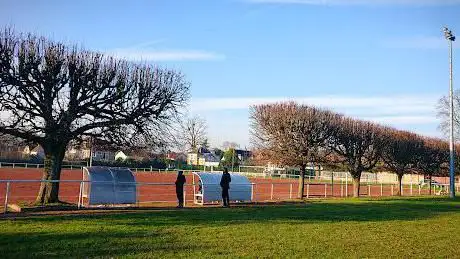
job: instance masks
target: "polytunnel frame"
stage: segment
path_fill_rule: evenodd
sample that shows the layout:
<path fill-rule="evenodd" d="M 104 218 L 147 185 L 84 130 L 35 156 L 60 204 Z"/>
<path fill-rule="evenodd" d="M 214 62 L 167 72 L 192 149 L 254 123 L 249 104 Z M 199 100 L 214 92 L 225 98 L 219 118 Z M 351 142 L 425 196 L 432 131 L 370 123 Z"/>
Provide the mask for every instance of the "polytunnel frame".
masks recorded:
<path fill-rule="evenodd" d="M 88 203 L 88 207 L 96 205 L 126 205 L 137 204 L 138 192 L 136 179 L 133 172 L 129 168 L 123 167 L 116 167 L 94 166 L 89 167 L 82 167 L 82 178 L 80 194 L 80 198 L 79 205 L 84 205 L 83 198 L 86 198 Z M 92 190 L 94 183 L 96 186 L 101 185 L 110 185 L 111 192 L 108 193 L 109 195 L 113 194 L 113 199 L 108 201 L 102 202 L 94 201 L 93 205 L 91 201 L 93 189 Z M 96 174 L 97 171 L 90 172 L 91 169 L 98 170 L 102 169 L 111 175 L 111 179 L 106 181 L 95 181 L 91 178 Z M 128 178 L 132 178 L 132 182 L 130 181 L 119 181 L 119 176 L 117 171 L 127 171 L 130 173 Z M 134 189 L 130 191 L 124 191 L 121 189 L 126 187 Z M 123 193 L 129 193 L 128 196 L 119 196 Z M 100 201 L 102 196 L 98 197 Z M 124 199 L 120 199 L 120 197 L 124 197 Z"/>
<path fill-rule="evenodd" d="M 221 176 L 222 175 L 215 171 L 213 172 L 192 172 L 192 182 L 193 190 L 194 204 L 203 205 L 207 203 L 214 203 L 222 201 L 220 182 Z M 230 184 L 229 197 L 230 195 L 230 201 L 237 202 L 252 202 L 253 198 L 253 183 L 251 183 L 247 177 L 241 174 L 231 173 L 232 181 Z M 213 176 L 215 180 L 217 179 L 219 180 L 212 183 L 206 183 L 200 174 L 204 175 Z M 206 190 L 210 186 L 214 187 L 211 193 L 214 195 L 211 199 L 206 199 Z M 239 179 L 244 179 L 247 181 L 240 183 L 235 183 L 235 179 Z M 237 199 L 231 197 L 235 197 L 234 193 L 236 188 L 239 193 L 239 197 L 237 194 Z M 248 193 L 241 194 L 242 190 Z"/>

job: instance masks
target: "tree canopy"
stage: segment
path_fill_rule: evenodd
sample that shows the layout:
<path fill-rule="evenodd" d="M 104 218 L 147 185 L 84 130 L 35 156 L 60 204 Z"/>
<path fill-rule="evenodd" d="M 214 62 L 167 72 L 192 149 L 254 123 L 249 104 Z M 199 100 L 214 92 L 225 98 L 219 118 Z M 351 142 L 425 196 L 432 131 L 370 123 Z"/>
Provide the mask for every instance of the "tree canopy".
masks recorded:
<path fill-rule="evenodd" d="M 402 176 L 408 172 L 422 172 L 429 175 L 444 175 L 447 171 L 445 167 L 448 160 L 448 147 L 446 142 L 442 140 L 420 136 L 411 132 L 398 130 L 371 122 L 359 120 L 341 115 L 333 112 L 291 102 L 267 104 L 252 106 L 250 114 L 252 141 L 256 151 L 258 160 L 279 165 L 299 167 L 301 172 L 299 186 L 299 197 L 303 197 L 303 188 L 305 168 L 309 162 L 319 162 L 329 164 L 342 163 L 354 179 L 354 197 L 359 196 L 361 174 L 365 171 L 371 171 L 378 165 L 391 170 L 397 174 L 399 183 L 401 189 Z"/>
<path fill-rule="evenodd" d="M 171 70 L 123 61 L 100 53 L 88 51 L 75 46 L 70 46 L 30 34 L 19 34 L 8 28 L 0 32 L 0 114 L 0 133 L 7 134 L 41 145 L 45 153 L 45 168 L 42 180 L 59 180 L 62 160 L 69 141 L 93 137 L 120 145 L 159 145 L 164 141 L 165 131 L 168 127 L 169 120 L 174 117 L 189 98 L 189 84 L 181 73 Z M 59 183 L 42 183 L 37 200 L 41 202 L 58 202 Z"/>
<path fill-rule="evenodd" d="M 253 144 L 261 151 L 263 155 L 268 156 L 274 162 L 283 165 L 300 167 L 301 174 L 298 194 L 299 198 L 303 197 L 304 191 L 304 178 L 306 167 L 319 153 L 319 148 L 324 147 L 327 139 L 332 135 L 335 128 L 330 122 L 338 120 L 341 116 L 328 111 L 291 102 L 286 103 L 268 104 L 253 106 L 251 109 L 251 130 Z"/>

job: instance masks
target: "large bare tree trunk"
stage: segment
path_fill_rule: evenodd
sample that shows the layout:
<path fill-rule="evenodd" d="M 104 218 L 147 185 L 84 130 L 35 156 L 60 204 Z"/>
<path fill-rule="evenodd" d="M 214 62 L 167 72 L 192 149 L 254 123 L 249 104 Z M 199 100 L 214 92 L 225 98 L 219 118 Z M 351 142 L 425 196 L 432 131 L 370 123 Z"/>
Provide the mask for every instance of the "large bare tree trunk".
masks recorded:
<path fill-rule="evenodd" d="M 299 186 L 298 193 L 298 197 L 299 199 L 303 199 L 304 195 L 304 186 L 306 170 L 306 166 L 301 166 L 300 169 Z"/>
<path fill-rule="evenodd" d="M 396 196 L 401 196 L 402 194 L 402 181 L 403 175 L 402 173 L 398 173 L 397 175 L 398 187 L 396 192 Z"/>
<path fill-rule="evenodd" d="M 42 180 L 60 180 L 60 176 L 61 172 L 62 164 L 65 152 L 65 148 L 60 147 L 58 148 L 44 148 L 45 153 L 44 164 L 44 169 L 43 173 Z M 59 202 L 59 182 L 48 183 L 42 182 L 40 186 L 39 192 L 36 199 L 36 203 L 39 204 L 55 203 Z"/>
<path fill-rule="evenodd" d="M 352 175 L 353 177 L 353 197 L 358 198 L 359 198 L 360 194 L 360 181 L 361 173 Z"/>

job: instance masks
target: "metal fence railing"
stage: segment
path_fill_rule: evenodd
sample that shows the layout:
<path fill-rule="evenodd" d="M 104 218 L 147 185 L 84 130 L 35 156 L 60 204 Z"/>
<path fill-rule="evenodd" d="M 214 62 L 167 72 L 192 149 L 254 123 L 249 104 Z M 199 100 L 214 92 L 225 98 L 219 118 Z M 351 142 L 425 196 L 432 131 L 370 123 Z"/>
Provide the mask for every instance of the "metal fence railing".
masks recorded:
<path fill-rule="evenodd" d="M 0 168 L 36 168 L 44 168 L 44 164 L 42 163 L 27 163 L 5 162 L 0 162 Z M 144 167 L 140 168 L 130 167 L 128 168 L 134 172 L 177 172 L 177 170 L 181 170 L 185 172 L 198 172 L 203 170 L 193 170 L 171 169 L 163 169 L 151 167 Z M 87 165 L 83 164 L 63 164 L 62 167 L 64 169 L 68 169 L 72 170 L 77 169 L 82 169 L 83 167 L 87 167 Z M 221 172 L 219 171 L 213 171 L 216 172 Z"/>
<path fill-rule="evenodd" d="M 24 204 L 33 203 L 38 192 L 41 183 L 46 182 L 60 182 L 60 200 L 73 204 L 76 204 L 79 209 L 84 203 L 83 188 L 84 183 L 90 183 L 89 181 L 77 180 L 0 180 L 0 206 L 3 205 L 3 210 L 6 212 L 10 203 Z M 276 201 L 294 199 L 298 197 L 297 192 L 299 186 L 297 182 L 275 182 L 264 179 L 260 179 L 251 183 L 251 202 Z M 136 205 L 139 206 L 147 204 L 164 203 L 172 203 L 176 202 L 175 183 L 144 182 L 138 182 L 134 184 L 137 186 Z M 352 184 L 346 183 L 312 183 L 306 182 L 304 188 L 304 198 L 332 198 L 349 197 L 353 195 L 353 188 Z M 376 197 L 395 196 L 398 186 L 393 184 L 362 184 L 360 190 L 360 195 L 366 197 Z M 449 185 L 441 185 L 433 186 L 431 194 L 426 186 L 416 185 L 403 185 L 402 196 L 441 195 L 447 195 L 449 190 Z M 197 184 L 186 184 L 184 187 L 184 194 L 186 205 L 195 202 Z M 118 182 L 118 184 L 133 184 L 132 182 L 126 183 Z M 102 182 L 91 182 L 94 183 L 104 183 Z M 458 192 L 459 186 L 456 187 Z M 111 184 L 114 182 L 106 182 Z"/>
<path fill-rule="evenodd" d="M 311 183 L 352 183 L 352 178 L 349 172 L 339 172 L 322 170 L 318 175 L 306 175 L 305 180 Z M 363 172 L 361 179 L 361 183 L 384 184 L 397 184 L 397 178 L 396 174 L 387 173 L 383 172 L 379 173 L 373 173 Z M 300 175 L 290 173 L 286 171 L 275 173 L 257 172 L 243 171 L 241 167 L 236 169 L 238 174 L 242 174 L 248 177 L 270 179 L 298 179 Z M 28 168 L 32 169 L 43 168 L 44 164 L 34 163 L 22 163 L 0 162 L 0 168 Z M 128 168 L 137 173 L 175 173 L 178 169 L 162 169 L 150 167 L 145 167 L 141 168 Z M 423 175 L 405 175 L 403 179 L 403 183 L 409 185 L 416 185 L 423 181 Z M 80 170 L 87 165 L 83 163 L 77 164 L 68 164 L 71 162 L 69 161 L 61 166 L 63 169 L 72 170 Z M 449 180 L 448 177 L 433 177 L 441 184 L 449 184 Z M 199 172 L 204 170 L 185 170 L 179 169 L 186 173 Z M 211 170 L 211 172 L 222 172 L 220 171 L 215 171 Z"/>

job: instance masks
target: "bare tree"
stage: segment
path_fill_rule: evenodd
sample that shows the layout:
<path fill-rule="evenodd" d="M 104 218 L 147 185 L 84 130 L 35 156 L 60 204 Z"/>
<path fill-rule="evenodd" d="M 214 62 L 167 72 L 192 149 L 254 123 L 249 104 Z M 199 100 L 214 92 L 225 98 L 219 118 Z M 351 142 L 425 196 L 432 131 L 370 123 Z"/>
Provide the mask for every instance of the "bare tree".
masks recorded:
<path fill-rule="evenodd" d="M 438 101 L 437 108 L 436 106 L 437 112 L 437 116 L 440 120 L 440 124 L 438 125 L 438 129 L 442 132 L 444 136 L 448 137 L 450 130 L 450 111 L 449 96 L 442 96 Z M 460 107 L 460 89 L 456 89 L 454 93 L 454 136 L 456 141 L 460 140 L 460 113 L 455 111 L 459 111 Z"/>
<path fill-rule="evenodd" d="M 306 167 L 314 158 L 318 152 L 318 148 L 325 145 L 325 141 L 329 138 L 335 128 L 331 126 L 331 122 L 337 120 L 339 115 L 333 113 L 328 111 L 303 105 L 299 105 L 293 102 L 285 102 L 287 103 L 269 104 L 253 106 L 250 113 L 252 141 L 254 146 L 259 150 L 261 156 L 272 162 L 282 165 L 300 167 L 300 172 L 298 197 L 303 199 L 304 191 L 304 180 L 306 171 Z"/>
<path fill-rule="evenodd" d="M 238 149 L 239 147 L 239 145 L 235 142 L 228 141 L 224 141 L 222 145 L 223 150 L 225 151 L 232 148 L 234 149 Z"/>
<path fill-rule="evenodd" d="M 410 170 L 415 169 L 422 153 L 423 149 L 423 139 L 417 135 L 413 133 L 405 131 L 401 131 L 388 128 L 385 128 L 383 133 L 387 143 L 384 146 L 382 154 L 382 158 L 385 164 L 385 167 L 397 174 L 398 178 L 398 185 L 399 187 L 396 193 L 399 197 L 402 193 L 402 177 Z"/>
<path fill-rule="evenodd" d="M 83 50 L 77 47 L 71 47 L 36 36 L 17 34 L 9 28 L 0 32 L 0 97 L 0 112 L 6 114 L 0 120 L 0 133 L 8 134 L 41 145 L 45 153 L 45 167 L 42 180 L 59 180 L 64 153 L 70 141 L 87 137 L 97 137 L 112 143 L 127 145 L 143 143 L 155 145 L 161 142 L 164 129 L 168 128 L 168 121 L 187 100 L 189 96 L 189 84 L 184 81 L 183 75 L 175 71 L 134 64 L 112 58 L 101 54 Z M 59 183 L 41 183 L 37 202 L 44 203 L 58 202 Z"/>
<path fill-rule="evenodd" d="M 188 152 L 197 152 L 198 148 L 206 141 L 207 143 L 207 125 L 204 119 L 197 116 L 191 117 L 185 117 L 180 123 L 180 130 L 178 139 L 178 143 L 181 148 Z"/>
<path fill-rule="evenodd" d="M 372 170 L 380 160 L 383 147 L 385 142 L 379 126 L 369 122 L 361 121 L 349 118 L 342 118 L 336 125 L 338 128 L 330 138 L 329 137 L 328 144 L 329 148 L 342 158 L 342 162 L 347 168 L 353 178 L 354 197 L 359 197 L 360 187 L 360 180 L 362 172 Z"/>
<path fill-rule="evenodd" d="M 434 138 L 428 138 L 424 138 L 424 142 L 422 150 L 422 155 L 419 160 L 417 167 L 419 171 L 424 173 L 424 175 L 428 175 L 430 180 L 429 187 L 429 191 L 431 195 L 432 189 L 431 180 L 433 176 L 437 176 L 446 175 L 448 166 L 449 156 L 449 152 L 448 143 L 440 139 Z"/>

